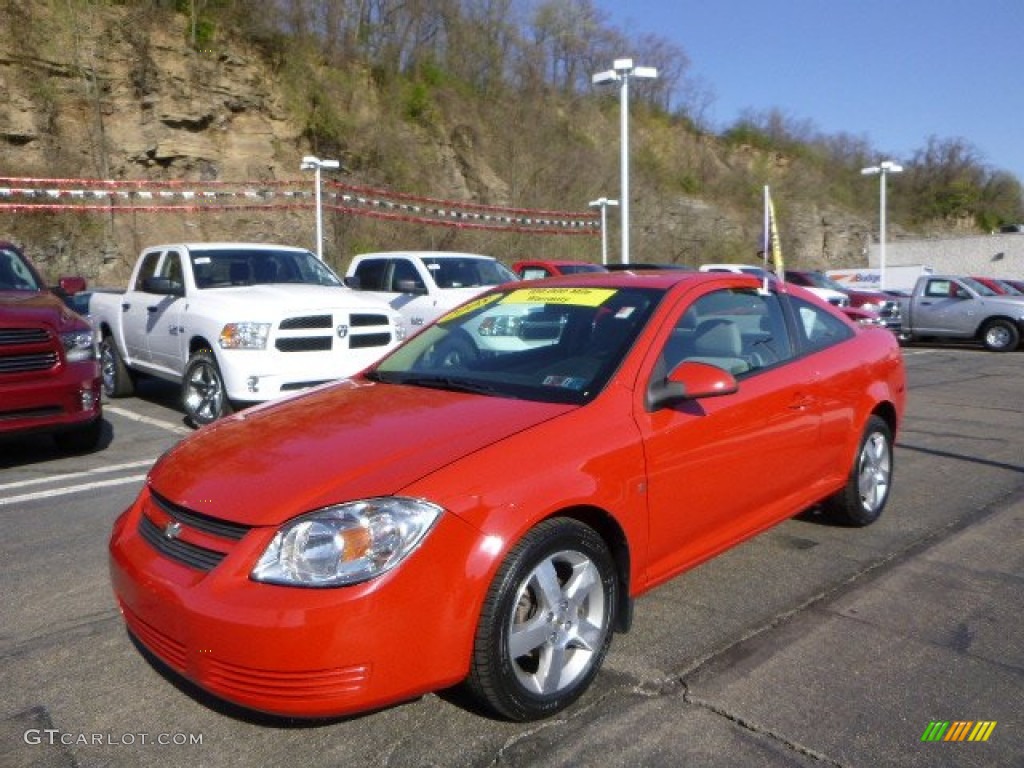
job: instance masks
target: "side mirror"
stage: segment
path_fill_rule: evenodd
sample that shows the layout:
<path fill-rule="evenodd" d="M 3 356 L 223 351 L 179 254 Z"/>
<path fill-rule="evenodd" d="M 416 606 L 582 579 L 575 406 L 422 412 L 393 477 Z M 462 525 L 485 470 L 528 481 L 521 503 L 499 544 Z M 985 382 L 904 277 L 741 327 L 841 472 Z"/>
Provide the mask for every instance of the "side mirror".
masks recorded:
<path fill-rule="evenodd" d="M 398 280 L 396 284 L 397 290 L 402 293 L 418 295 L 423 295 L 427 293 L 427 288 L 414 280 L 408 279 L 403 280 Z"/>
<path fill-rule="evenodd" d="M 181 283 L 165 277 L 148 277 L 143 280 L 143 290 L 146 292 L 161 295 L 179 296 L 184 296 L 184 287 Z"/>
<path fill-rule="evenodd" d="M 58 282 L 58 290 L 63 295 L 72 296 L 87 289 L 87 284 L 85 278 L 76 276 L 77 277 L 61 277 Z"/>
<path fill-rule="evenodd" d="M 647 410 L 652 412 L 682 401 L 732 394 L 738 391 L 738 383 L 733 375 L 724 369 L 705 363 L 684 361 L 677 366 L 661 381 L 652 382 L 649 387 L 645 403 Z"/>
<path fill-rule="evenodd" d="M 343 279 L 343 284 L 351 289 L 356 290 L 362 290 L 361 280 L 357 275 L 351 275 L 353 276 L 348 276 Z"/>

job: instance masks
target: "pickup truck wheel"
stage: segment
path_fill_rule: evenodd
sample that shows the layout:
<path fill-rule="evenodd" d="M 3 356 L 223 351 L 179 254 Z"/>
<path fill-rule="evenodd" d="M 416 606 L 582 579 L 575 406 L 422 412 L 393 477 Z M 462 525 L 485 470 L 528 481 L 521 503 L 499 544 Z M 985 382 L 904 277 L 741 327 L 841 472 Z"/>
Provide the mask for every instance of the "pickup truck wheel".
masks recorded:
<path fill-rule="evenodd" d="M 605 542 L 593 529 L 572 519 L 552 519 L 539 524 L 511 549 L 487 592 L 479 621 L 467 687 L 477 699 L 497 713 L 516 722 L 546 717 L 570 705 L 585 691 L 600 668 L 611 641 L 619 587 L 613 561 Z"/>
<path fill-rule="evenodd" d="M 889 497 L 893 474 L 893 442 L 892 431 L 884 420 L 877 416 L 871 416 L 862 435 L 855 461 L 845 486 L 842 490 L 827 500 L 824 505 L 826 512 L 839 523 L 861 527 L 871 524 L 879 518 Z"/>
<path fill-rule="evenodd" d="M 102 339 L 100 346 L 101 381 L 104 394 L 109 398 L 124 397 L 132 395 L 135 389 L 135 378 L 132 372 L 126 366 L 114 340 L 110 334 L 105 334 Z"/>
<path fill-rule="evenodd" d="M 1007 352 L 1016 349 L 1020 341 L 1020 334 L 1017 328 L 1012 322 L 1002 319 L 995 319 L 986 324 L 982 332 L 982 341 L 987 350 L 998 352 Z"/>
<path fill-rule="evenodd" d="M 222 417 L 232 413 L 233 409 L 225 390 L 222 376 L 213 353 L 208 349 L 200 349 L 194 353 L 188 362 L 182 384 L 182 403 L 187 417 L 191 423 L 198 427 L 211 423 Z"/>

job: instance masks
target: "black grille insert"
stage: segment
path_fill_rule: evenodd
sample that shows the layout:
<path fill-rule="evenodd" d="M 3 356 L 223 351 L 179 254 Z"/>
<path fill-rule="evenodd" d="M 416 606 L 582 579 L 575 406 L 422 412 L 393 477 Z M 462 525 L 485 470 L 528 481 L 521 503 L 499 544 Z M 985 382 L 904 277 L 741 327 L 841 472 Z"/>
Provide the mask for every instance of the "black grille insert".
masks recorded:
<path fill-rule="evenodd" d="M 280 330 L 294 330 L 323 329 L 332 327 L 332 315 L 320 315 L 290 318 L 283 320 L 279 326 Z"/>
<path fill-rule="evenodd" d="M 176 538 L 169 538 L 147 517 L 143 515 L 140 522 L 139 529 L 140 535 L 155 549 L 169 558 L 198 570 L 209 571 L 219 564 L 226 554 L 207 549 Z"/>
<path fill-rule="evenodd" d="M 235 541 L 241 540 L 249 531 L 251 527 L 214 518 L 185 508 L 170 501 L 151 490 L 151 494 L 154 504 L 173 519 L 191 528 L 223 538 Z"/>
<path fill-rule="evenodd" d="M 391 333 L 377 333 L 371 334 L 352 335 L 349 339 L 349 348 L 356 349 L 385 346 L 391 342 Z"/>
<path fill-rule="evenodd" d="M 332 337 L 296 337 L 292 338 L 278 338 L 275 345 L 279 351 L 288 352 L 328 351 L 332 349 Z"/>
<path fill-rule="evenodd" d="M 380 325 L 384 326 L 388 326 L 388 318 L 386 315 L 374 314 L 352 314 L 350 317 L 350 327 L 359 327 L 376 326 Z"/>
<path fill-rule="evenodd" d="M 48 335 L 45 329 L 39 328 L 0 328 L 0 345 L 4 346 L 15 345 L 46 343 L 48 340 Z"/>

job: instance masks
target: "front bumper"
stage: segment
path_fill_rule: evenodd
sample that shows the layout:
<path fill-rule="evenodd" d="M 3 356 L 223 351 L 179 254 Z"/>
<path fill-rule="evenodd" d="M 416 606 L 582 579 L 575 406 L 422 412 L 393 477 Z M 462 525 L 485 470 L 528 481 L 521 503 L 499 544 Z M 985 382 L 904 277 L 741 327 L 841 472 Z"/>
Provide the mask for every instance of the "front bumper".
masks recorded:
<path fill-rule="evenodd" d="M 92 423 L 101 417 L 101 401 L 99 365 L 95 360 L 63 364 L 57 371 L 41 374 L 12 376 L 0 379 L 0 435 L 57 432 L 72 430 Z"/>
<path fill-rule="evenodd" d="M 417 550 L 392 571 L 376 579 L 351 587 L 314 589 L 263 584 L 249 580 L 249 572 L 276 529 L 250 528 L 234 542 L 217 541 L 219 534 L 186 526 L 178 543 L 203 550 L 228 549 L 219 562 L 209 568 L 186 564 L 161 551 L 140 532 L 146 526 L 163 532 L 167 519 L 145 489 L 135 504 L 116 521 L 110 542 L 110 573 L 116 597 L 130 633 L 165 664 L 213 695 L 247 708 L 284 716 L 320 717 L 344 715 L 385 706 L 457 683 L 466 676 L 484 581 L 467 579 L 466 559 L 478 538 L 472 529 L 452 514 L 445 514 Z"/>

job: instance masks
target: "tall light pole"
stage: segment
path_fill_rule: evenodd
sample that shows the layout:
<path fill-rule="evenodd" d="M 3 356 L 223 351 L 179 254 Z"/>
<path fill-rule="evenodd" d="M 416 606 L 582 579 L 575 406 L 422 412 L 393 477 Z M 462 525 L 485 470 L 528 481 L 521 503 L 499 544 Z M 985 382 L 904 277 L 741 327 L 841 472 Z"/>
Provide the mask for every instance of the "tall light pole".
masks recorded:
<path fill-rule="evenodd" d="M 592 75 L 592 83 L 596 85 L 620 81 L 620 87 L 621 181 L 621 261 L 628 264 L 630 260 L 629 241 L 629 160 L 628 115 L 628 81 L 633 78 L 646 79 L 655 79 L 658 75 L 656 67 L 635 67 L 632 58 L 615 59 L 612 69 Z"/>
<path fill-rule="evenodd" d="M 607 264 L 607 220 L 606 211 L 608 206 L 619 206 L 619 201 L 601 197 L 596 200 L 590 202 L 588 207 L 595 208 L 600 208 L 601 224 L 602 258 L 602 264 Z"/>
<path fill-rule="evenodd" d="M 321 169 L 331 170 L 340 168 L 340 162 L 336 160 L 321 159 L 315 156 L 304 156 L 300 166 L 301 170 L 315 170 L 316 235 L 317 257 L 322 261 L 323 255 L 322 212 L 321 193 Z"/>
<path fill-rule="evenodd" d="M 903 171 L 903 167 L 890 161 L 883 161 L 877 166 L 866 167 L 861 170 L 862 175 L 880 175 L 880 181 L 879 254 L 879 288 L 884 290 L 886 285 L 886 176 L 891 173 L 899 173 Z"/>

